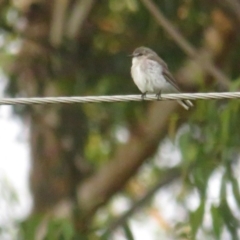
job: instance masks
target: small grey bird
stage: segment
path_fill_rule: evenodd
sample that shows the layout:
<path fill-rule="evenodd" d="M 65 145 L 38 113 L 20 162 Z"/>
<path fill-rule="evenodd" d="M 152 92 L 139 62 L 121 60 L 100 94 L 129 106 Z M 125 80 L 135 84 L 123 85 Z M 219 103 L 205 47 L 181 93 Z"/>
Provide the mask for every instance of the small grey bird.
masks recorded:
<path fill-rule="evenodd" d="M 165 93 L 176 93 L 180 92 L 180 88 L 177 85 L 176 81 L 170 72 L 167 65 L 154 51 L 149 48 L 145 47 L 140 47 L 135 49 L 132 55 L 132 61 L 131 74 L 134 82 L 142 93 L 143 100 L 147 93 L 154 93 L 160 98 L 162 92 Z M 177 100 L 177 102 L 187 110 L 193 106 L 192 102 L 188 100 Z"/>

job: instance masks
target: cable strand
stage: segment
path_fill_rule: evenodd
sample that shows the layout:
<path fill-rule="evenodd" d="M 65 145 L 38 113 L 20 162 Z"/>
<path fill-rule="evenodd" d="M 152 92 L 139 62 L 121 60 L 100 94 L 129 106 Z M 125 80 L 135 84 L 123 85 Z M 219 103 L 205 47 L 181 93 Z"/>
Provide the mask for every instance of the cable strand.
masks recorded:
<path fill-rule="evenodd" d="M 142 101 L 142 95 L 114 95 L 110 96 L 86 96 L 60 97 L 43 97 L 21 98 L 0 98 L 0 105 L 15 105 L 20 104 L 24 105 L 45 104 L 63 104 L 86 103 L 119 102 Z M 177 100 L 201 100 L 222 99 L 240 99 L 240 92 L 223 92 L 215 93 L 211 93 L 188 93 L 166 94 L 162 94 L 160 100 L 158 101 Z M 148 94 L 143 100 L 150 101 L 154 101 L 159 100 L 155 94 Z"/>

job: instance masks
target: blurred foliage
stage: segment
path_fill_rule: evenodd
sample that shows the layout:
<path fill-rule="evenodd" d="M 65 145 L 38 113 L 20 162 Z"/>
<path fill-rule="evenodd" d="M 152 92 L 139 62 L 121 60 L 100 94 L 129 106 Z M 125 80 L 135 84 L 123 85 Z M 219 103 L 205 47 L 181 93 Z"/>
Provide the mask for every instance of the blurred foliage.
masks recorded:
<path fill-rule="evenodd" d="M 175 238 L 180 239 L 225 239 L 223 234 L 225 230 L 231 235 L 231 239 L 239 239 L 239 213 L 240 203 L 239 180 L 239 148 L 240 144 L 239 131 L 240 108 L 237 100 L 225 101 L 197 101 L 194 110 L 189 118 L 173 113 L 172 122 L 168 125 L 169 131 L 178 137 L 166 136 L 164 140 L 173 145 L 180 152 L 181 160 L 175 164 L 182 172 L 180 191 L 176 194 L 174 188 L 169 187 L 167 191 L 171 192 L 177 204 L 183 207 L 185 214 L 183 218 L 177 211 L 174 219 L 169 223 L 170 227 L 164 230 L 169 234 L 165 239 Z M 108 1 L 97 1 L 82 28 L 80 37 L 73 39 L 63 38 L 61 45 L 56 48 L 50 45 L 47 39 L 39 41 L 33 39 L 37 44 L 42 43 L 47 49 L 48 59 L 31 59 L 26 65 L 36 70 L 34 77 L 39 85 L 37 95 L 44 95 L 44 84 L 50 83 L 59 95 L 106 95 L 139 93 L 130 78 L 130 70 L 131 60 L 128 56 L 134 48 L 145 44 L 157 51 L 168 64 L 170 69 L 175 73 L 185 64 L 188 58 L 163 29 L 159 27 L 153 18 L 138 0 L 110 0 Z M 147 119 L 146 113 L 149 103 L 110 103 L 108 104 L 86 104 L 82 106 L 72 106 L 68 108 L 82 117 L 85 130 L 83 144 L 84 155 L 93 173 L 110 160 L 119 145 L 123 144 L 131 133 L 134 134 L 141 119 Z M 0 60 L 1 70 L 9 79 L 8 87 L 6 92 L 12 96 L 25 96 L 25 86 L 19 85 L 18 76 L 15 71 L 18 66 L 18 52 L 25 37 L 21 32 L 18 25 L 23 21 L 25 12 L 21 13 L 8 1 L 1 0 L 0 5 Z M 205 0 L 165 0 L 155 2 L 165 15 L 191 43 L 200 48 L 204 41 L 204 33 L 212 24 L 211 14 L 218 6 Z M 104 209 L 103 217 L 97 214 L 90 228 L 91 232 L 80 234 L 72 219 L 51 219 L 47 224 L 46 233 L 43 239 L 112 239 L 102 233 L 115 218 L 116 214 L 112 207 L 117 199 L 113 199 Z M 173 166 L 162 166 L 159 162 L 159 153 L 158 151 L 146 165 L 135 185 L 127 187 L 121 194 L 133 204 L 136 199 L 159 179 L 160 173 L 172 170 Z M 224 66 L 229 78 L 233 79 L 231 89 L 239 89 L 240 50 L 239 37 L 229 43 L 229 49 L 223 57 Z M 32 216 L 20 224 L 20 239 L 33 239 L 39 227 L 44 221 L 44 217 Z M 211 181 L 220 181 L 220 189 L 217 199 L 212 199 L 209 194 Z M 186 202 L 193 191 L 197 191 L 199 203 L 195 209 L 190 208 Z M 124 224 L 121 230 L 125 238 L 129 240 L 134 239 L 134 234 L 128 224 Z M 29 113 L 29 109 L 21 107 L 16 107 L 16 112 L 24 115 Z M 186 230 L 190 226 L 190 231 L 183 232 L 176 234 L 179 224 Z M 202 88 L 210 91 L 215 89 L 209 89 L 202 78 Z M 184 124 L 177 126 L 176 121 L 180 118 Z M 153 200 L 147 205 L 150 207 L 156 205 Z M 233 198 L 234 204 L 228 200 L 229 194 Z M 214 179 L 215 173 L 219 173 L 220 177 Z M 206 215 L 211 219 L 211 224 L 206 219 Z M 164 141 L 159 143 L 161 151 Z M 149 213 L 143 211 L 142 215 Z"/>

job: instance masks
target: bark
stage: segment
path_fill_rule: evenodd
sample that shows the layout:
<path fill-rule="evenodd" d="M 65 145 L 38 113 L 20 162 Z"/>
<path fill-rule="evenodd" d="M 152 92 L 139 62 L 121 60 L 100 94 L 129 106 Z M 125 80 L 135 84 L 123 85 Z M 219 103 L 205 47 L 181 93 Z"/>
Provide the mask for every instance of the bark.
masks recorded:
<path fill-rule="evenodd" d="M 89 169 L 85 168 L 83 151 L 85 143 L 87 140 L 87 121 L 85 115 L 80 106 L 67 106 L 62 105 L 60 106 L 39 106 L 32 108 L 24 108 L 25 116 L 31 119 L 30 124 L 30 137 L 32 168 L 30 181 L 34 204 L 33 213 L 46 212 L 63 199 L 68 198 L 74 199 L 77 185 L 85 175 Z M 12 72 L 17 79 L 17 85 L 14 86 L 21 95 L 26 96 L 56 96 L 60 94 L 58 90 L 55 78 L 60 76 L 54 75 L 52 71 L 52 58 L 55 53 L 49 41 L 49 33 L 52 25 L 51 22 L 52 17 L 53 1 L 28 1 L 22 2 L 21 9 L 24 14 L 26 25 L 23 34 L 25 38 L 23 45 L 15 63 L 12 68 Z M 11 83 L 12 88 L 16 82 Z M 74 78 L 71 83 L 74 84 Z"/>

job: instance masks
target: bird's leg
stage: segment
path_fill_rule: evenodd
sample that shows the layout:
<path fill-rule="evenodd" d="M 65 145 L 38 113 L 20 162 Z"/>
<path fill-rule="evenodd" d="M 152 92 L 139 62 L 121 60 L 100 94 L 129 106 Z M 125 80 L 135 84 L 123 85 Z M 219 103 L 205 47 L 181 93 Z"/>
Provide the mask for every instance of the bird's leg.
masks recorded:
<path fill-rule="evenodd" d="M 160 90 L 156 95 L 158 101 L 161 100 L 162 100 L 161 93 L 163 92 Z"/>
<path fill-rule="evenodd" d="M 147 91 L 143 93 L 142 93 L 141 97 L 142 99 L 143 101 L 146 96 L 147 92 Z"/>

